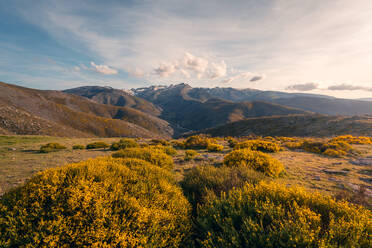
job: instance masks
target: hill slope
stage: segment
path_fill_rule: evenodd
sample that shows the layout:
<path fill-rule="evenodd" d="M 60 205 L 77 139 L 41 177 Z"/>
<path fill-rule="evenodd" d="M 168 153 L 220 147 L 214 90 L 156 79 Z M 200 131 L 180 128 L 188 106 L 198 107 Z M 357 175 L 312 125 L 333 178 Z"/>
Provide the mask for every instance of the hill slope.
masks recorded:
<path fill-rule="evenodd" d="M 253 102 L 234 102 L 210 96 L 206 93 L 198 94 L 187 84 L 174 85 L 174 86 L 158 88 L 154 86 L 147 88 L 142 88 L 133 90 L 137 96 L 144 98 L 161 107 L 163 111 L 160 117 L 180 128 L 184 131 L 193 130 L 198 130 L 239 120 L 249 117 L 255 117 L 277 115 L 300 114 L 307 113 L 305 111 L 276 104 L 259 101 Z"/>
<path fill-rule="evenodd" d="M 37 90 L 1 83 L 0 84 L 0 101 L 2 109 L 0 127 L 13 133 L 31 134 L 43 134 L 63 136 L 95 136 L 108 137 L 119 136 L 152 137 L 157 136 L 168 137 L 172 134 L 172 130 L 167 122 L 158 118 L 128 107 L 119 107 L 97 103 L 86 98 L 57 91 L 45 91 Z"/>
<path fill-rule="evenodd" d="M 160 109 L 150 102 L 138 97 L 132 95 L 122 90 L 116 89 L 110 87 L 90 86 L 81 87 L 64 90 L 63 92 L 80 96 L 88 98 L 96 102 L 103 104 L 108 104 L 116 106 L 126 107 L 130 107 L 149 114 L 157 116 L 161 114 L 161 109 Z"/>
<path fill-rule="evenodd" d="M 309 115 L 308 115 L 294 115 L 290 116 L 277 116 L 273 117 L 251 118 L 200 131 L 202 133 L 210 134 L 213 136 L 246 136 L 252 134 L 266 136 L 310 136 L 323 137 L 337 135 L 347 134 L 367 136 L 372 136 L 372 116 L 356 116 L 352 117 L 346 116 Z"/>

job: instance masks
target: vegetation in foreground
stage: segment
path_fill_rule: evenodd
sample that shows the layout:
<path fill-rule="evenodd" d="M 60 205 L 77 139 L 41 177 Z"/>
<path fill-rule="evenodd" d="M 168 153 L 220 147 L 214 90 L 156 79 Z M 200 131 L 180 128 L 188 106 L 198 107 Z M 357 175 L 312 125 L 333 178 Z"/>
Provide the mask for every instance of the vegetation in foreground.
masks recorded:
<path fill-rule="evenodd" d="M 283 184 L 291 174 L 291 170 L 287 166 L 285 174 L 283 164 L 276 159 L 283 152 L 266 153 L 245 147 L 229 150 L 227 142 L 237 144 L 251 140 L 255 143 L 273 142 L 283 150 L 287 149 L 285 143 L 299 141 L 283 137 L 265 138 L 254 137 L 229 142 L 233 138 L 214 139 L 204 136 L 195 138 L 192 146 L 195 150 L 185 149 L 186 140 L 177 140 L 178 151 L 171 147 L 169 142 L 140 141 L 134 146 L 119 150 L 111 156 L 107 156 L 40 172 L 23 185 L 10 191 L 0 198 L 0 247 L 17 247 L 22 245 L 32 247 L 53 247 L 67 245 L 77 247 L 95 246 L 102 247 L 246 247 L 370 247 L 372 243 L 371 211 L 366 208 L 297 187 L 287 187 Z M 224 146 L 223 151 L 210 152 L 207 145 L 195 148 L 206 140 Z M 183 179 L 178 183 L 174 180 L 178 169 L 183 164 L 198 165 L 184 171 Z M 78 142 L 74 141 L 70 146 L 64 145 L 68 148 L 52 154 L 72 152 L 94 152 L 90 150 L 68 150 Z M 207 162 L 203 157 L 212 155 L 225 158 L 220 162 Z M 361 145 L 350 136 L 346 142 L 344 138 L 338 138 L 350 145 Z M 198 154 L 189 160 L 184 156 L 189 152 Z M 329 159 L 326 155 L 313 155 L 322 158 Z M 108 149 L 100 148 L 107 153 L 111 153 Z M 299 148 L 301 154 L 306 150 Z M 328 139 L 319 142 L 328 143 Z M 338 161 L 342 158 L 330 158 Z"/>

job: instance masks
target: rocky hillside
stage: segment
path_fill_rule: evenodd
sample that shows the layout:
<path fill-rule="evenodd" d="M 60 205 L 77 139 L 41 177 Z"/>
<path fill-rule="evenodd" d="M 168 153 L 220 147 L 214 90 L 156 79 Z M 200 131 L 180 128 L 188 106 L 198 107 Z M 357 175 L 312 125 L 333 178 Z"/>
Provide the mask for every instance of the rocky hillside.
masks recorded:
<path fill-rule="evenodd" d="M 194 130 L 198 130 L 244 119 L 248 117 L 256 117 L 277 115 L 300 114 L 308 113 L 306 111 L 271 103 L 259 101 L 249 102 L 234 102 L 214 97 L 207 94 L 200 95 L 195 95 L 193 88 L 186 84 L 179 84 L 168 87 L 157 87 L 153 86 L 148 88 L 133 89 L 134 93 L 138 96 L 147 100 L 162 108 L 162 112 L 160 117 L 185 131 Z"/>
<path fill-rule="evenodd" d="M 98 136 L 103 137 L 122 136 L 145 137 L 170 137 L 173 132 L 171 128 L 167 122 L 156 117 L 129 107 L 120 107 L 104 104 L 100 104 L 86 98 L 57 91 L 45 91 L 37 90 L 1 83 L 0 84 L 0 102 L 1 106 L 0 119 L 0 128 L 12 133 L 33 134 L 44 134 L 60 136 Z"/>
<path fill-rule="evenodd" d="M 64 90 L 63 92 L 77 95 L 88 98 L 96 102 L 103 104 L 108 104 L 116 106 L 125 107 L 130 107 L 137 110 L 153 115 L 157 116 L 161 114 L 161 109 L 150 102 L 149 102 L 142 98 L 134 96 L 127 92 L 123 90 L 115 89 L 110 87 L 90 86 L 81 87 Z"/>

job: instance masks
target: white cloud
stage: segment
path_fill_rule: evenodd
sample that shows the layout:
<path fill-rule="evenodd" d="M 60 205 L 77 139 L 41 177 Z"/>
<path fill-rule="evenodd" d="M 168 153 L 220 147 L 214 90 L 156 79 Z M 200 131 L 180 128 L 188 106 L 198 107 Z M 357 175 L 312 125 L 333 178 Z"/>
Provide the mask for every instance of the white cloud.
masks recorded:
<path fill-rule="evenodd" d="M 127 68 L 126 70 L 129 74 L 130 75 L 134 77 L 140 78 L 145 76 L 145 72 L 141 69 L 137 67 L 133 68 Z"/>
<path fill-rule="evenodd" d="M 302 91 L 311 91 L 317 89 L 318 89 L 319 85 L 318 83 L 310 82 L 309 83 L 299 84 L 290 85 L 286 87 L 287 90 Z"/>
<path fill-rule="evenodd" d="M 115 69 L 108 67 L 110 66 L 104 65 L 97 65 L 93 62 L 90 63 L 90 64 L 95 71 L 102 74 L 109 75 L 113 75 L 118 73 L 119 72 Z"/>
<path fill-rule="evenodd" d="M 158 68 L 154 69 L 154 73 L 159 76 L 162 77 L 168 77 L 175 73 L 176 71 L 176 65 L 171 63 L 161 63 Z"/>
<path fill-rule="evenodd" d="M 209 61 L 205 59 L 200 57 L 195 56 L 187 52 L 186 52 L 182 61 L 185 68 L 195 72 L 198 74 L 203 74 L 206 70 L 208 66 Z"/>
<path fill-rule="evenodd" d="M 227 70 L 227 66 L 224 60 L 219 63 L 211 63 L 210 73 L 209 77 L 212 79 L 219 78 L 225 76 L 226 76 Z"/>

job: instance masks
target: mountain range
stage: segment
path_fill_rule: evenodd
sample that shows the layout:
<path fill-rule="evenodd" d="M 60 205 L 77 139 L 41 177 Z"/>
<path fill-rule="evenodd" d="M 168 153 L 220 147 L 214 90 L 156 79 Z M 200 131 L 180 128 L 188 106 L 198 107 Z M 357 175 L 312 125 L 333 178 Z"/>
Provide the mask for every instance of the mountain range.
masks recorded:
<path fill-rule="evenodd" d="M 240 130 L 244 133 L 254 130 L 258 133 L 263 133 L 257 129 L 241 128 L 252 125 L 260 126 L 258 122 L 266 123 L 270 120 L 271 130 L 261 129 L 273 136 L 271 129 L 281 134 L 285 128 L 290 129 L 289 123 L 321 123 L 318 129 L 303 129 L 302 135 L 308 135 L 308 132 L 319 132 L 322 126 L 327 130 L 337 123 L 341 126 L 359 125 L 360 121 L 346 116 L 372 114 L 372 103 L 366 100 L 357 100 L 341 99 L 329 96 L 271 91 L 263 91 L 252 89 L 216 88 L 194 88 L 184 83 L 167 86 L 153 86 L 127 90 L 115 89 L 110 87 L 92 86 L 87 86 L 59 91 L 31 89 L 4 83 L 0 83 L 0 133 L 7 134 L 38 134 L 62 136 L 90 137 L 94 136 L 107 137 L 121 136 L 140 137 L 166 137 L 178 136 L 186 132 L 193 132 L 202 130 L 223 135 L 222 129 Z M 337 132 L 343 132 L 340 127 Z M 286 118 L 290 122 L 283 122 Z M 331 122 L 332 118 L 337 121 Z"/>

